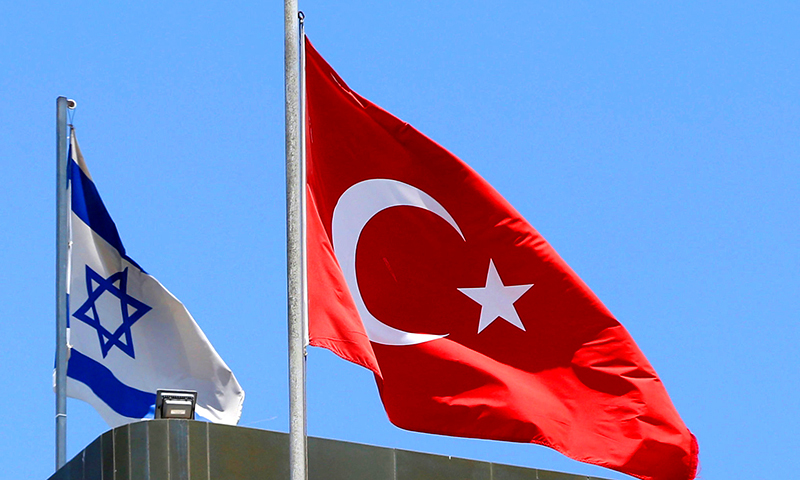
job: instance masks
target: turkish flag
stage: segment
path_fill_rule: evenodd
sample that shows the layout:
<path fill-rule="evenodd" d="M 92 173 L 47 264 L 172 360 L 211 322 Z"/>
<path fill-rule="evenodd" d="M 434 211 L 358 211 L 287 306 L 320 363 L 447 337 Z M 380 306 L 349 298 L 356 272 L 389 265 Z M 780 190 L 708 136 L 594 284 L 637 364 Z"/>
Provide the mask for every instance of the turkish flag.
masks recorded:
<path fill-rule="evenodd" d="M 354 93 L 307 41 L 307 244 L 310 342 L 373 371 L 390 421 L 407 430 L 456 436 L 534 443 L 548 446 L 576 460 L 611 468 L 643 479 L 678 480 L 695 478 L 698 448 L 695 439 L 680 418 L 654 370 L 625 329 L 535 229 L 482 178 L 458 158 L 404 122 Z"/>

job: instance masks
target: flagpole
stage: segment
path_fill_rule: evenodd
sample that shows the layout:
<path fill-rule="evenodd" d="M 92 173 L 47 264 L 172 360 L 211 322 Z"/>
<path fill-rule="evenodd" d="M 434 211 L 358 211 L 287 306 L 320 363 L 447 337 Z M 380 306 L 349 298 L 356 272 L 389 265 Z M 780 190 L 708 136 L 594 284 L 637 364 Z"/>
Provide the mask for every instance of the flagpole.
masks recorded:
<path fill-rule="evenodd" d="M 68 211 L 67 184 L 67 115 L 68 101 L 66 97 L 60 96 L 57 100 L 57 123 L 56 127 L 57 153 L 57 172 L 56 201 L 57 205 L 56 252 L 56 370 L 55 380 L 56 400 L 56 470 L 60 469 L 66 462 L 66 381 L 67 359 L 67 296 L 66 298 L 68 231 L 67 219 Z"/>
<path fill-rule="evenodd" d="M 297 0 L 284 0 L 285 54 L 285 135 L 286 145 L 287 271 L 288 317 L 289 395 L 289 464 L 291 480 L 307 480 L 307 449 L 305 403 L 305 339 L 303 324 L 304 300 L 303 273 L 302 217 L 301 204 L 302 192 L 300 163 L 301 147 L 299 60 L 299 20 Z"/>

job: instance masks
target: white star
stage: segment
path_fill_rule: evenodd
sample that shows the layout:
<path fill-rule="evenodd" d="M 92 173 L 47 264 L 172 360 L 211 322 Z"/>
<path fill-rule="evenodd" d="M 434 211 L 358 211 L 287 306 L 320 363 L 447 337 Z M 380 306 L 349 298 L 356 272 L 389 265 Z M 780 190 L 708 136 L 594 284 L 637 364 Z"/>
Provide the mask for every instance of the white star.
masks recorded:
<path fill-rule="evenodd" d="M 534 284 L 508 286 L 504 285 L 491 259 L 485 287 L 469 288 L 457 288 L 463 293 L 482 306 L 478 330 L 478 334 L 499 317 L 524 331 L 525 328 L 513 304 Z"/>

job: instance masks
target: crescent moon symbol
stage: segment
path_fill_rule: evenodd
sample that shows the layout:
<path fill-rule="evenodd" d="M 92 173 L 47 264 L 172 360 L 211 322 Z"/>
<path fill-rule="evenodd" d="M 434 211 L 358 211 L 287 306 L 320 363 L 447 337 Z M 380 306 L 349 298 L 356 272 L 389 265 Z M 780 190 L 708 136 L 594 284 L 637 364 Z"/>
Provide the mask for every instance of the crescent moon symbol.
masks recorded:
<path fill-rule="evenodd" d="M 464 238 L 463 234 L 453 218 L 445 208 L 429 195 L 417 188 L 395 180 L 385 179 L 371 179 L 356 184 L 347 189 L 339 199 L 333 213 L 332 225 L 333 247 L 368 337 L 373 342 L 386 345 L 402 346 L 413 345 L 431 341 L 448 336 L 406 332 L 382 323 L 369 312 L 361 296 L 356 273 L 356 255 L 358 240 L 363 229 L 372 217 L 383 210 L 395 206 L 407 206 L 421 208 L 436 214 L 445 220 Z"/>

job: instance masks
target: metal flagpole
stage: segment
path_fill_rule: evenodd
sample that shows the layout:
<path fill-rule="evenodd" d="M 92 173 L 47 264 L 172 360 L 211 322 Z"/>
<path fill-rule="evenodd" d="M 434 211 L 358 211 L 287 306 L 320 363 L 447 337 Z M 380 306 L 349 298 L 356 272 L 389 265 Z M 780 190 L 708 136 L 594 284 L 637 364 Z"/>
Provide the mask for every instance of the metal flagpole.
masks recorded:
<path fill-rule="evenodd" d="M 67 217 L 68 213 L 67 182 L 67 113 L 68 101 L 66 97 L 60 96 L 57 100 L 57 123 L 56 127 L 57 153 L 57 175 L 56 198 L 57 207 L 56 250 L 56 373 L 55 381 L 56 385 L 56 469 L 61 468 L 66 462 L 66 381 L 67 359 L 67 299 L 66 295 L 67 279 L 67 263 L 68 233 Z"/>
<path fill-rule="evenodd" d="M 299 63 L 299 24 L 297 0 L 284 0 L 285 51 L 285 113 L 287 222 L 288 331 L 290 419 L 289 446 L 290 480 L 307 480 L 307 449 L 305 403 L 305 339 L 303 321 L 304 304 L 302 264 L 303 260 L 301 198 L 302 198 L 300 161 L 301 147 Z"/>

